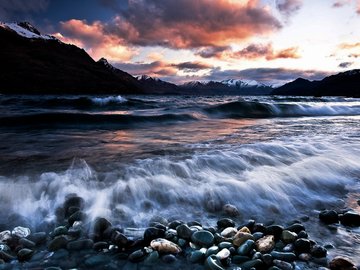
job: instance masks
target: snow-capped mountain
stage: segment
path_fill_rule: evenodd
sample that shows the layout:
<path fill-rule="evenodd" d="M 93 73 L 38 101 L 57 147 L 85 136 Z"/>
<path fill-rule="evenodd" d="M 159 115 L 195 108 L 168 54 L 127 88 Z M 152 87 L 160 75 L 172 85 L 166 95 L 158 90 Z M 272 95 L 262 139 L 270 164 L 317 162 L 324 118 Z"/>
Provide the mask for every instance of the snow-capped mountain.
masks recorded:
<path fill-rule="evenodd" d="M 0 22 L 0 27 L 16 32 L 19 35 L 26 38 L 33 39 L 55 40 L 57 40 L 54 36 L 48 35 L 43 35 L 32 25 L 28 22 L 8 23 L 6 23 Z"/>
<path fill-rule="evenodd" d="M 260 83 L 254 80 L 247 80 L 243 79 L 239 80 L 235 79 L 227 79 L 220 82 L 231 87 L 241 88 L 256 87 L 269 87 L 269 86 L 262 83 Z"/>

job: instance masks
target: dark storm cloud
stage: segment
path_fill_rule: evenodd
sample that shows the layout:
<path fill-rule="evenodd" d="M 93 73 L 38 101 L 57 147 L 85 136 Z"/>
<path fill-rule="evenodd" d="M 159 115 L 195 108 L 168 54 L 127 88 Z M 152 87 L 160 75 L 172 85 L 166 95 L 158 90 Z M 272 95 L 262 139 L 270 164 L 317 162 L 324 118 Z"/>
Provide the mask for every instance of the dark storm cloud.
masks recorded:
<path fill-rule="evenodd" d="M 200 56 L 204 58 L 214 58 L 212 57 L 221 58 L 222 53 L 231 50 L 231 47 L 227 46 L 210 46 L 208 47 L 202 48 L 196 51 L 195 54 Z"/>
<path fill-rule="evenodd" d="M 353 62 L 343 62 L 339 64 L 339 67 L 342 68 L 348 68 L 354 64 Z"/>
<path fill-rule="evenodd" d="M 31 18 L 33 14 L 45 11 L 49 4 L 49 0 L 0 0 L 0 20 L 4 21 L 21 20 L 27 20 Z"/>
<path fill-rule="evenodd" d="M 205 63 L 195 62 L 182 62 L 184 63 L 174 64 L 171 66 L 178 68 L 176 69 L 182 70 L 186 72 L 192 72 L 201 70 L 206 69 L 208 69 L 212 67 L 211 65 Z"/>

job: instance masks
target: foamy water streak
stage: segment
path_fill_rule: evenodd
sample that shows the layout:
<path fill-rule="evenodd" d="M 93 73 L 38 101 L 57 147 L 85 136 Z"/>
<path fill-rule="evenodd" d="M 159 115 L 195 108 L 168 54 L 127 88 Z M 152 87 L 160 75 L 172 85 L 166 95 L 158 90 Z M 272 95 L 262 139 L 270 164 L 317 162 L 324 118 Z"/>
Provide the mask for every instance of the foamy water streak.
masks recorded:
<path fill-rule="evenodd" d="M 360 177 L 359 145 L 334 145 L 329 142 L 295 140 L 286 142 L 278 140 L 270 142 L 245 145 L 223 151 L 216 150 L 195 154 L 190 157 L 162 157 L 140 160 L 117 171 L 97 174 L 84 161 L 78 162 L 63 173 L 46 172 L 32 180 L 22 176 L 16 179 L 2 178 L 0 183 L 1 197 L 1 215 L 6 215 L 11 212 L 17 213 L 38 224 L 45 220 L 53 220 L 55 210 L 63 201 L 66 194 L 77 193 L 87 201 L 86 210 L 91 219 L 103 215 L 118 224 L 144 226 L 153 215 L 159 215 L 184 219 L 200 219 L 204 222 L 214 216 L 220 216 L 223 204 L 230 203 L 236 205 L 245 218 L 255 217 L 259 220 L 271 218 L 288 219 L 315 209 L 320 209 L 328 205 L 337 205 L 346 192 L 347 188 L 357 182 Z"/>

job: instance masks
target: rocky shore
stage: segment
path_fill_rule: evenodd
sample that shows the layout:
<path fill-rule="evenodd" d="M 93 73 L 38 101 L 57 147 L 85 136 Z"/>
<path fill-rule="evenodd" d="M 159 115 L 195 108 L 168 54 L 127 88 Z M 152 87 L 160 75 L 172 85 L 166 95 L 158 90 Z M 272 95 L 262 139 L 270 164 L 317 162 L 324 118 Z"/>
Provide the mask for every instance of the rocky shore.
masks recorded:
<path fill-rule="evenodd" d="M 48 270 L 69 269 L 197 269 L 219 270 L 228 269 L 240 270 L 265 269 L 277 270 L 308 269 L 354 270 L 358 267 L 348 258 L 339 256 L 329 260 L 327 250 L 333 246 L 323 246 L 310 239 L 301 221 L 295 221 L 287 226 L 274 224 L 266 225 L 250 220 L 242 224 L 237 224 L 230 218 L 219 219 L 214 227 L 207 227 L 196 221 L 186 222 L 175 220 L 169 221 L 161 217 L 154 217 L 148 227 L 142 231 L 134 230 L 138 235 L 112 225 L 106 218 L 99 218 L 89 223 L 83 209 L 85 203 L 83 199 L 74 194 L 65 199 L 64 203 L 56 212 L 56 222 L 50 232 L 33 232 L 30 228 L 19 226 L 0 232 L 0 269 L 44 269 Z M 320 213 L 319 217 L 321 221 L 327 224 L 340 223 L 344 226 L 360 226 L 360 215 L 350 211 L 339 213 L 333 210 L 327 210 Z M 228 214 L 237 214 L 235 207 L 227 205 Z"/>

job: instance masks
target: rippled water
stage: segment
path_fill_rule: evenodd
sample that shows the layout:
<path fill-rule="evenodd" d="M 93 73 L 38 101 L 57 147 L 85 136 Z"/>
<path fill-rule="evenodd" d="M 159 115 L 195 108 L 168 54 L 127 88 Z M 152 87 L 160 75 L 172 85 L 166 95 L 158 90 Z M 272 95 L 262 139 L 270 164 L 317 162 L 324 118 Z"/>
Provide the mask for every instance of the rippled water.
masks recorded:
<path fill-rule="evenodd" d="M 242 214 L 240 220 L 255 218 L 261 222 L 277 221 L 283 223 L 308 215 L 311 219 L 306 225 L 315 238 L 334 243 L 338 253 L 349 254 L 353 257 L 360 257 L 359 236 L 357 231 L 348 232 L 340 227 L 337 235 L 318 224 L 317 211 L 328 208 L 358 207 L 356 200 L 360 198 L 360 99 L 339 98 L 251 97 L 218 96 L 214 97 L 160 96 L 92 97 L 18 96 L 0 96 L 0 223 L 8 223 L 14 213 L 19 214 L 35 226 L 54 219 L 54 211 L 68 193 L 77 193 L 86 199 L 89 218 L 104 216 L 123 226 L 146 226 L 150 218 L 156 215 L 187 220 L 199 220 L 206 224 L 211 224 L 222 215 L 222 205 L 229 203 L 236 205 Z"/>

